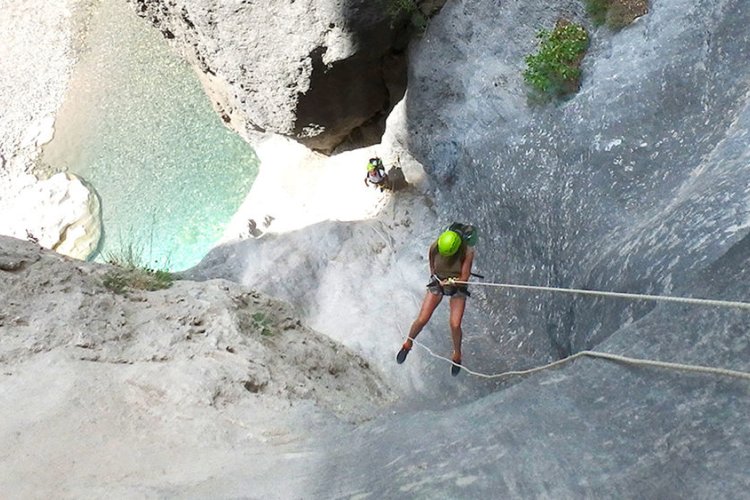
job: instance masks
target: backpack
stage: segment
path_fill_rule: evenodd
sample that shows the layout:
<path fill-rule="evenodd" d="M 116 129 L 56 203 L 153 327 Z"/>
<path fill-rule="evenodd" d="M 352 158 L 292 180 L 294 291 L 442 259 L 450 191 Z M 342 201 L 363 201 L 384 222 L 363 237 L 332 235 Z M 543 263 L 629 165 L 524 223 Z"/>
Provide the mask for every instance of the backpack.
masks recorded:
<path fill-rule="evenodd" d="M 476 245 L 478 238 L 478 232 L 474 226 L 469 224 L 465 224 L 457 222 L 453 222 L 447 229 L 448 230 L 456 232 L 467 245 L 472 247 Z"/>

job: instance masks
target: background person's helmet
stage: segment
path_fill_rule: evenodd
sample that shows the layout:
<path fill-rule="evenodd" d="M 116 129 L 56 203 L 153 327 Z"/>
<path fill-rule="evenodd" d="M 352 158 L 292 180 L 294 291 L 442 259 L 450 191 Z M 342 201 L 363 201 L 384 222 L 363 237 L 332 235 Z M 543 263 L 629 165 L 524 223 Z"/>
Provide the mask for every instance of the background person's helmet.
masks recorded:
<path fill-rule="evenodd" d="M 455 254 L 461 246 L 462 240 L 457 232 L 450 230 L 446 230 L 438 237 L 438 252 L 443 256 L 448 257 Z"/>
<path fill-rule="evenodd" d="M 367 170 L 370 171 L 376 170 L 380 163 L 380 159 L 376 157 L 377 158 L 372 158 L 368 159 Z"/>

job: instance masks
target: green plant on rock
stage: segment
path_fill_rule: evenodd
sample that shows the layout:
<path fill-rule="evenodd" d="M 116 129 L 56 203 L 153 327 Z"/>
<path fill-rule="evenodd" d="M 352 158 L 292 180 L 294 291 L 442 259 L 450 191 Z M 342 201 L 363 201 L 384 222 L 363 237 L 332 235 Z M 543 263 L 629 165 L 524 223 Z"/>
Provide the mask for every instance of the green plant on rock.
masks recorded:
<path fill-rule="evenodd" d="M 589 38 L 585 29 L 580 25 L 560 19 L 552 31 L 540 30 L 536 37 L 542 41 L 538 53 L 528 55 L 525 59 L 527 67 L 523 74 L 524 80 L 533 87 L 536 91 L 545 96 L 561 96 L 577 91 L 579 87 L 581 73 L 580 64 L 589 44 Z"/>
<path fill-rule="evenodd" d="M 256 312 L 252 314 L 253 326 L 255 329 L 259 330 L 261 335 L 266 336 L 270 336 L 274 334 L 270 327 L 271 325 L 271 320 L 262 312 Z"/>
<path fill-rule="evenodd" d="M 104 274 L 103 285 L 118 294 L 125 294 L 129 289 L 146 290 L 150 291 L 168 288 L 174 283 L 174 276 L 167 270 L 150 268 L 143 263 L 143 247 L 133 243 L 129 243 L 122 246 L 118 252 L 111 252 L 105 255 L 105 261 L 116 267 Z"/>
<path fill-rule="evenodd" d="M 427 18 L 424 13 L 420 10 L 416 0 L 386 0 L 386 11 L 392 22 L 392 24 L 402 17 L 408 17 L 411 24 L 419 33 L 423 33 L 427 26 Z"/>

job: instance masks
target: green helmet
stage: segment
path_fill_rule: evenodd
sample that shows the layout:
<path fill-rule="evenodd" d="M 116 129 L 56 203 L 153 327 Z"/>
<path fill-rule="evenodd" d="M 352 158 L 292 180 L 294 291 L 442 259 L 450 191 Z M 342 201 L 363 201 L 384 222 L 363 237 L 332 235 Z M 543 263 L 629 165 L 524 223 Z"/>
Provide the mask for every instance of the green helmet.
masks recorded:
<path fill-rule="evenodd" d="M 450 230 L 446 230 L 439 236 L 437 244 L 439 253 L 443 256 L 451 256 L 455 254 L 461 246 L 462 240 L 460 236 L 457 232 Z"/>

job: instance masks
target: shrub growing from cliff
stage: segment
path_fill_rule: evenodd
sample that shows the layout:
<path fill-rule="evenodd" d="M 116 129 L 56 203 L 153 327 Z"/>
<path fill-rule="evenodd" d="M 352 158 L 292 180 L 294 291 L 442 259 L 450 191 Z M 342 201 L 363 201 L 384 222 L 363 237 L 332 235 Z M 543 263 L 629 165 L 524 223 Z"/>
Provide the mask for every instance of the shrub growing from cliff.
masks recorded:
<path fill-rule="evenodd" d="M 259 331 L 261 335 L 265 336 L 269 336 L 273 335 L 273 331 L 271 327 L 272 323 L 271 319 L 262 312 L 256 312 L 252 314 L 253 328 L 255 331 Z"/>
<path fill-rule="evenodd" d="M 426 29 L 427 23 L 427 18 L 419 8 L 416 0 L 386 0 L 386 12 L 391 19 L 392 23 L 396 23 L 397 20 L 403 17 L 408 18 L 412 27 L 421 33 Z"/>
<path fill-rule="evenodd" d="M 106 262 L 116 267 L 104 274 L 103 285 L 116 293 L 123 294 L 129 289 L 150 290 L 150 291 L 169 288 L 175 279 L 169 271 L 151 268 L 143 263 L 143 252 L 140 246 L 130 243 L 121 247 L 120 251 L 116 253 L 110 253 L 105 256 Z"/>
<path fill-rule="evenodd" d="M 585 29 L 580 25 L 563 20 L 559 20 L 552 31 L 542 30 L 536 36 L 542 41 L 537 53 L 528 55 L 525 60 L 528 68 L 523 72 L 524 80 L 543 96 L 562 96 L 577 91 L 580 85 L 580 64 L 589 44 L 589 38 Z"/>
<path fill-rule="evenodd" d="M 648 0 L 586 0 L 586 9 L 588 14 L 596 25 L 601 25 L 606 23 L 611 29 L 619 29 L 631 23 L 637 18 L 647 13 L 648 9 Z"/>

